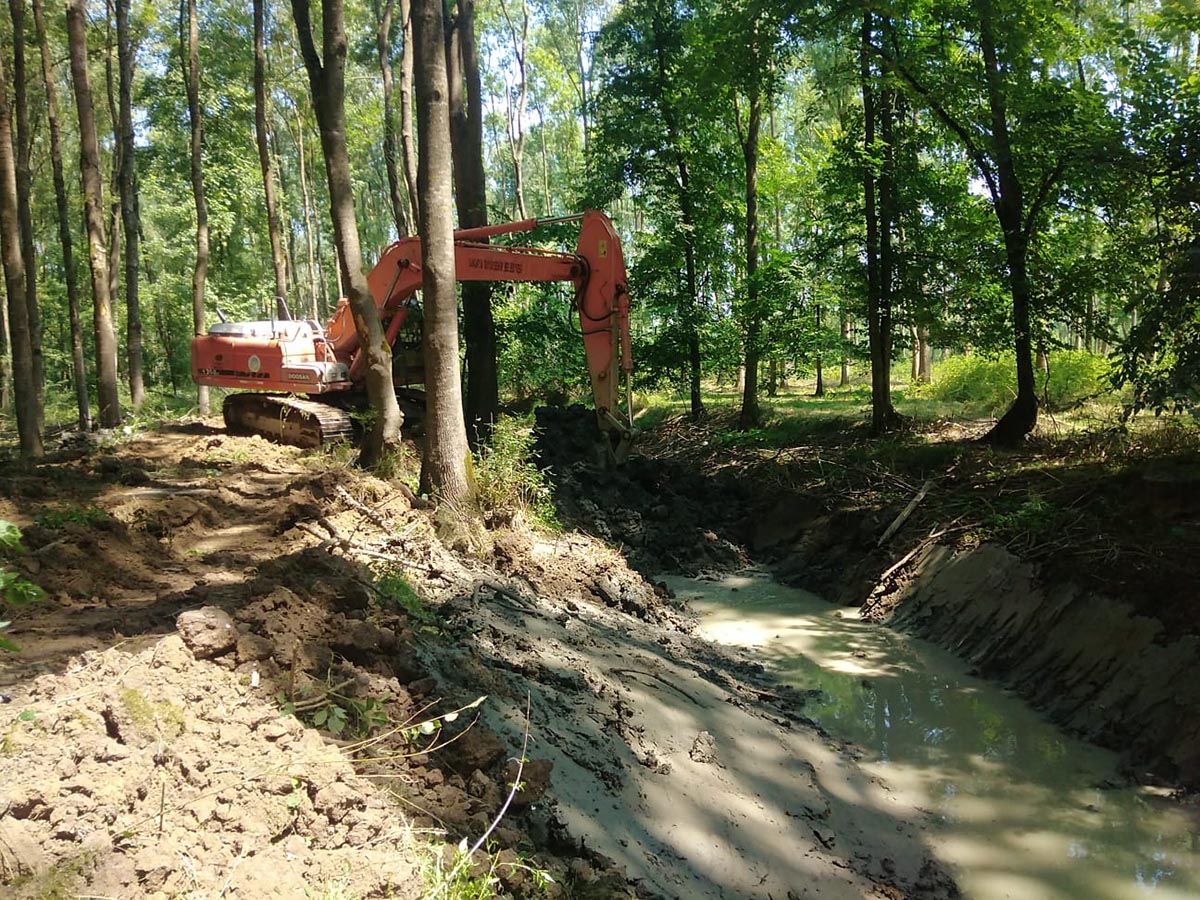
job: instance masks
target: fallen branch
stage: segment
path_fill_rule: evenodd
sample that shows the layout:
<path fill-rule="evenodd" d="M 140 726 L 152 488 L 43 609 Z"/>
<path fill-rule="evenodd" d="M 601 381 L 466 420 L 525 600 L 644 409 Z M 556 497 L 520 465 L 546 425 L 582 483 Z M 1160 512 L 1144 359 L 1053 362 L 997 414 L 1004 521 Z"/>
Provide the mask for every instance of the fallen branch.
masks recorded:
<path fill-rule="evenodd" d="M 877 546 L 882 547 L 900 528 L 907 520 L 926 496 L 934 484 L 933 480 L 926 480 L 916 495 L 893 521 L 878 540 Z"/>

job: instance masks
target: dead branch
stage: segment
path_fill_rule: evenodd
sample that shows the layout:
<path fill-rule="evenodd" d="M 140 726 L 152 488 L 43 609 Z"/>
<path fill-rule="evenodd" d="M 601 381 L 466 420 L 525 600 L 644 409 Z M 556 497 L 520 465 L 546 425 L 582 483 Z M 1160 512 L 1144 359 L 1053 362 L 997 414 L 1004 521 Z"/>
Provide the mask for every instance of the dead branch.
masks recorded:
<path fill-rule="evenodd" d="M 885 531 L 878 541 L 877 546 L 881 547 L 896 533 L 925 497 L 934 484 L 933 480 L 926 480 L 917 494 L 906 506 Z"/>

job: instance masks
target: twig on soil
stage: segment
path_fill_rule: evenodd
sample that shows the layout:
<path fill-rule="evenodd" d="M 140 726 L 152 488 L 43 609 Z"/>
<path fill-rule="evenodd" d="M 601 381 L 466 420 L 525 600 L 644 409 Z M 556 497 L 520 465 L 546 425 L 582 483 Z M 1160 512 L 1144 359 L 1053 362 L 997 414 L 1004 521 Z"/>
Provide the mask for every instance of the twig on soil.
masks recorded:
<path fill-rule="evenodd" d="M 934 483 L 932 479 L 925 481 L 920 490 L 893 521 L 878 540 L 877 546 L 882 547 L 899 529 L 912 514 L 931 489 Z"/>
<path fill-rule="evenodd" d="M 517 765 L 516 775 L 509 792 L 501 808 L 486 830 L 475 843 L 457 862 L 445 880 L 444 885 L 451 885 L 458 874 L 470 861 L 473 856 L 485 843 L 502 820 L 516 795 L 522 788 L 521 778 L 526 757 L 530 731 L 531 709 L 531 694 L 527 692 L 527 701 L 522 748 L 520 757 L 516 759 Z"/>
<path fill-rule="evenodd" d="M 949 529 L 937 530 L 939 526 L 935 525 L 930 534 L 882 574 L 879 578 L 875 588 L 872 592 L 872 596 L 876 596 L 884 592 L 892 576 L 908 563 L 924 549 L 946 533 Z"/>

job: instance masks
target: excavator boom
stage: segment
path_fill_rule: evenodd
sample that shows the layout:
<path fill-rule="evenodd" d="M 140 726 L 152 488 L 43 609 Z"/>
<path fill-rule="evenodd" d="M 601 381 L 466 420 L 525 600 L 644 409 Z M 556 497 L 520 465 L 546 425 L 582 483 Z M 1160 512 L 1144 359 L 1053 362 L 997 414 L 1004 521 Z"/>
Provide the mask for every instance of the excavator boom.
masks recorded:
<path fill-rule="evenodd" d="M 527 220 L 456 231 L 456 279 L 463 281 L 572 282 L 599 427 L 608 437 L 611 456 L 621 462 L 627 454 L 634 433 L 628 385 L 632 365 L 626 269 L 620 240 L 607 216 L 593 210 L 577 216 Z M 309 403 L 291 402 L 264 392 L 300 392 L 316 398 L 348 392 L 363 384 L 365 359 L 348 301 L 343 299 L 324 328 L 314 322 L 272 321 L 214 324 L 207 335 L 197 336 L 192 343 L 192 374 L 197 383 L 223 387 L 248 388 L 259 393 L 232 395 L 226 400 L 226 421 L 229 426 L 308 446 L 324 442 L 326 430 L 347 431 L 345 422 L 318 422 Z M 397 364 L 397 377 L 402 384 L 424 383 L 418 346 L 401 336 L 411 331 L 416 294 L 424 280 L 420 238 L 407 236 L 389 246 L 368 275 L 368 284 Z M 574 254 L 532 247 L 486 244 L 487 239 L 568 221 L 580 221 L 580 233 Z M 620 373 L 626 376 L 626 410 L 621 412 Z M 262 427 L 278 417 L 281 427 Z M 304 418 L 303 428 L 290 420 Z"/>

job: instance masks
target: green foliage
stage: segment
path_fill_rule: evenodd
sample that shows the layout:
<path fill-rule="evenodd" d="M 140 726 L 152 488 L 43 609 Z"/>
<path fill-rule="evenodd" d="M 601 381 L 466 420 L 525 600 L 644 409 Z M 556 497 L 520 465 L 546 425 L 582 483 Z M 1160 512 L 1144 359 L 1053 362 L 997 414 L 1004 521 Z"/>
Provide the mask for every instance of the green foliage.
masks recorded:
<path fill-rule="evenodd" d="M 313 685 L 306 685 L 298 691 L 295 699 L 289 700 L 284 691 L 277 692 L 276 699 L 285 715 L 294 715 L 311 726 L 325 730 L 336 736 L 347 734 L 359 739 L 364 738 L 388 724 L 389 718 L 383 704 L 375 698 L 353 698 Z"/>
<path fill-rule="evenodd" d="M 909 388 L 909 396 L 968 404 L 991 415 L 998 415 L 1006 409 L 1015 396 L 1015 364 L 1012 355 L 988 356 L 973 354 L 962 354 L 949 357 L 935 365 L 933 383 L 926 385 L 914 385 Z M 1050 374 L 1038 373 L 1039 396 L 1050 411 L 1066 409 L 1085 400 L 1111 392 L 1110 364 L 1106 358 L 1083 351 L 1057 351 L 1049 355 Z"/>
<path fill-rule="evenodd" d="M 62 510 L 45 510 L 35 516 L 35 523 L 41 527 L 51 530 L 60 530 L 65 526 L 72 523 L 90 527 L 109 520 L 109 515 L 102 509 L 90 505 L 83 507 L 73 507 Z"/>
<path fill-rule="evenodd" d="M 546 475 L 533 463 L 534 430 L 530 419 L 502 415 L 495 424 L 489 445 L 481 449 L 476 466 L 476 486 L 479 503 L 485 512 L 526 515 L 541 527 L 552 530 L 560 530 Z"/>
<path fill-rule="evenodd" d="M 11 620 L 5 615 L 44 599 L 45 593 L 40 587 L 6 567 L 0 565 L 0 612 L 5 618 L 0 620 L 0 633 L 11 625 Z M 24 552 L 19 528 L 9 521 L 0 519 L 0 560 Z M 20 647 L 0 634 L 0 650 L 11 652 L 19 652 Z"/>
<path fill-rule="evenodd" d="M 1008 533 L 1027 533 L 1035 536 L 1051 532 L 1062 519 L 1062 510 L 1041 496 L 1033 495 L 1014 508 L 995 512 L 989 517 L 989 524 L 1000 531 Z"/>
<path fill-rule="evenodd" d="M 422 625 L 433 625 L 437 619 L 413 588 L 403 572 L 394 568 L 387 568 L 376 576 L 374 583 L 375 594 L 379 604 L 383 609 L 391 611 L 400 611 Z"/>

